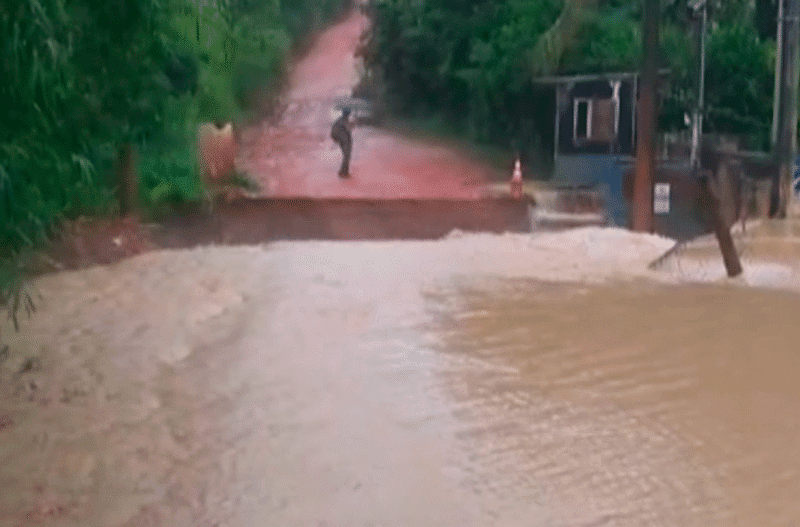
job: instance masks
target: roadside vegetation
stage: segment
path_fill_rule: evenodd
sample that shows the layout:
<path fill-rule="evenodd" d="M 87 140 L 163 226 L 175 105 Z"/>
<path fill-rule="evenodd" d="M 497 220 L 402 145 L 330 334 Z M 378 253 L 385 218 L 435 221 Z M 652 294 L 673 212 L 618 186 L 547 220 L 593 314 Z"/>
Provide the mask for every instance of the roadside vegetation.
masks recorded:
<path fill-rule="evenodd" d="M 542 104 L 531 79 L 547 75 L 639 70 L 641 50 L 641 0 L 428 0 L 421 2 L 402 0 L 372 0 L 368 7 L 373 25 L 364 42 L 364 58 L 371 82 L 380 82 L 394 118 L 418 122 L 427 130 L 433 126 L 446 136 L 454 131 L 476 144 L 493 145 L 510 152 L 518 148 L 529 165 L 543 167 L 542 174 L 547 177 L 548 146 L 553 141 L 541 132 L 552 119 L 552 109 Z M 705 132 L 746 134 L 751 149 L 768 149 L 772 105 L 775 53 L 775 8 L 770 0 L 709 0 L 711 21 L 709 25 Z M 661 114 L 661 130 L 675 132 L 685 129 L 684 113 L 691 113 L 695 103 L 698 63 L 686 0 L 663 0 L 662 63 L 671 73 Z"/>
<path fill-rule="evenodd" d="M 202 193 L 192 141 L 201 121 L 231 121 L 240 124 L 269 112 L 283 81 L 289 57 L 303 48 L 311 36 L 350 7 L 352 0 L 56 0 L 9 0 L 0 6 L 0 134 L 0 306 L 26 306 L 14 301 L 25 282 L 21 254 L 30 253 L 50 239 L 67 219 L 115 214 L 121 208 L 116 166 L 120 153 L 132 145 L 138 154 L 139 198 L 146 212 L 199 199 Z M 373 23 L 362 50 L 373 91 L 390 104 L 395 123 L 424 123 L 422 131 L 482 145 L 502 164 L 503 152 L 519 149 L 529 165 L 547 166 L 547 138 L 540 132 L 553 117 L 532 88 L 532 78 L 543 75 L 638 69 L 640 54 L 640 1 L 634 0 L 371 0 L 367 7 Z M 772 104 L 776 14 L 769 0 L 709 0 L 713 5 L 708 50 L 706 131 L 748 134 L 755 149 L 767 146 Z M 694 104 L 696 64 L 684 0 L 665 0 L 662 36 L 664 65 L 673 71 L 661 116 L 663 130 L 684 129 L 684 115 Z"/>
<path fill-rule="evenodd" d="M 267 114 L 284 78 L 288 58 L 317 31 L 348 8 L 351 0 L 75 0 L 12 0 L 0 3 L 0 146 L 0 307 L 7 306 L 13 316 L 28 304 L 14 300 L 25 297 L 21 254 L 42 247 L 67 219 L 114 214 L 121 206 L 115 167 L 121 151 L 131 145 L 138 154 L 139 195 L 145 214 L 163 205 L 198 200 L 201 194 L 193 142 L 200 121 L 231 121 L 238 124 Z"/>

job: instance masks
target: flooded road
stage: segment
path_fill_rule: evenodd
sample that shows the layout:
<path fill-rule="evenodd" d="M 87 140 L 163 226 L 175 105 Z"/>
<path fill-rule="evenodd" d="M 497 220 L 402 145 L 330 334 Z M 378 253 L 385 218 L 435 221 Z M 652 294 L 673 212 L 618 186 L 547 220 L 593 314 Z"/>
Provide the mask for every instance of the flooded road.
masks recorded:
<path fill-rule="evenodd" d="M 790 525 L 800 517 L 800 440 L 797 411 L 799 358 L 796 350 L 800 334 L 794 321 L 799 299 L 793 295 L 708 287 L 646 288 L 625 286 L 592 288 L 502 281 L 464 288 L 444 302 L 458 305 L 440 317 L 438 347 L 452 362 L 481 359 L 504 372 L 448 373 L 442 376 L 454 403 L 467 406 L 455 414 L 467 424 L 460 432 L 462 442 L 475 452 L 473 485 L 501 502 L 525 489 L 532 493 L 536 509 L 554 525 Z"/>
<path fill-rule="evenodd" d="M 151 253 L 111 266 L 44 277 L 38 284 L 47 304 L 11 341 L 14 353 L 2 366 L 0 450 L 0 525 L 105 526 L 521 526 L 788 526 L 800 519 L 799 353 L 800 297 L 793 293 L 726 286 L 667 284 L 645 266 L 669 246 L 669 241 L 612 230 L 588 229 L 548 235 L 457 235 L 435 242 L 289 243 Z M 15 375 L 26 356 L 37 356 L 40 366 Z"/>

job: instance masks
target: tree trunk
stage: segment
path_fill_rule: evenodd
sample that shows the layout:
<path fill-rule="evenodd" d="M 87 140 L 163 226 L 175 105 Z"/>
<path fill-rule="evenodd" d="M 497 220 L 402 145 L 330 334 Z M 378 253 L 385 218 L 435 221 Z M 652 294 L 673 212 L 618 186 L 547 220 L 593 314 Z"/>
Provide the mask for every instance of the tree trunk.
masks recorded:
<path fill-rule="evenodd" d="M 134 146 L 130 143 L 125 143 L 120 148 L 118 154 L 117 177 L 119 191 L 120 205 L 120 213 L 122 217 L 129 217 L 138 218 L 140 213 L 139 200 L 139 190 L 137 164 L 137 158 Z"/>

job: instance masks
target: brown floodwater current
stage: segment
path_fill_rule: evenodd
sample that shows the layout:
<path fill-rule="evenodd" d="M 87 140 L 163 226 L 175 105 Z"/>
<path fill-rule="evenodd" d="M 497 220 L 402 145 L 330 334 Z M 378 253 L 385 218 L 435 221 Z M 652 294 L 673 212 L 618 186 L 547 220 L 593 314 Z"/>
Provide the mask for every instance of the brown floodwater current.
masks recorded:
<path fill-rule="evenodd" d="M 466 469 L 475 492 L 500 501 L 527 493 L 534 519 L 527 525 L 618 525 L 789 526 L 800 519 L 800 325 L 800 297 L 794 294 L 702 285 L 663 287 L 643 284 L 596 287 L 499 280 L 479 286 L 473 284 L 431 298 L 431 303 L 446 307 L 435 318 L 432 343 L 446 365 L 477 364 L 475 368 L 446 367 L 435 378 L 452 404 L 459 428 L 458 437 L 471 454 Z"/>
<path fill-rule="evenodd" d="M 665 250 L 666 242 L 621 231 L 590 229 L 553 235 L 457 236 L 434 242 L 293 243 L 152 253 L 115 265 L 44 277 L 37 284 L 47 302 L 16 334 L 5 324 L 13 352 L 1 366 L 0 526 L 107 527 L 285 527 L 673 527 L 791 527 L 800 523 L 800 294 L 725 284 L 665 284 L 645 266 Z M 781 281 L 781 273 L 747 264 L 755 279 Z M 26 356 L 38 356 L 40 368 L 17 375 Z"/>

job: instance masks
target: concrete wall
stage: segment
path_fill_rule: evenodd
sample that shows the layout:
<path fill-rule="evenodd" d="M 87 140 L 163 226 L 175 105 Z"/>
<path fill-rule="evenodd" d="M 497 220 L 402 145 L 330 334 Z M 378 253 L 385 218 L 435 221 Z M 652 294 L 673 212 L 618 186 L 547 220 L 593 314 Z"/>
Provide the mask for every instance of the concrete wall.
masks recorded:
<path fill-rule="evenodd" d="M 422 200 L 268 199 L 243 199 L 215 207 L 215 216 L 210 218 L 200 213 L 179 216 L 167 223 L 156 241 L 166 247 L 183 247 L 206 243 L 255 244 L 280 240 L 360 240 L 436 239 L 446 235 L 455 229 L 477 232 L 531 232 L 531 200 L 500 197 L 472 200 L 452 200 L 438 199 Z"/>

